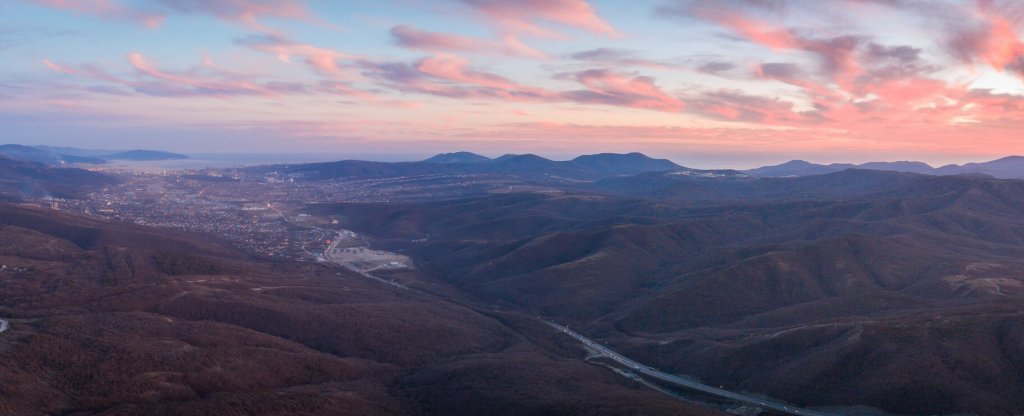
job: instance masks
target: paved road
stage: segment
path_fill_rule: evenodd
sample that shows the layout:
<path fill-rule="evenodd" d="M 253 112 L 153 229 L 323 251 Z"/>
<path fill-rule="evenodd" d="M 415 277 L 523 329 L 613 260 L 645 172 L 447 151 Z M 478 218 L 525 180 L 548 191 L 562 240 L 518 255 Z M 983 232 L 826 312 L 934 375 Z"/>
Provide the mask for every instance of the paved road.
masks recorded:
<path fill-rule="evenodd" d="M 2 333 L 8 330 L 9 329 L 9 325 L 8 321 L 0 319 L 0 333 Z"/>
<path fill-rule="evenodd" d="M 548 321 L 544 321 L 550 326 L 571 336 L 602 355 L 618 362 L 634 372 L 648 377 L 722 398 L 786 414 L 808 416 L 826 416 L 829 414 L 795 407 L 767 399 L 741 394 L 707 385 L 671 374 L 662 372 L 634 361 L 564 326 Z"/>
<path fill-rule="evenodd" d="M 381 283 L 397 287 L 403 289 L 409 289 L 408 287 L 400 283 L 390 280 L 383 279 L 372 275 L 366 272 L 349 267 L 346 266 L 346 268 L 359 274 L 364 277 L 377 281 Z"/>
<path fill-rule="evenodd" d="M 337 231 L 337 237 L 331 242 L 327 248 L 323 253 L 324 258 L 330 261 L 334 261 L 331 253 L 333 253 L 337 246 L 342 240 L 342 233 Z"/>

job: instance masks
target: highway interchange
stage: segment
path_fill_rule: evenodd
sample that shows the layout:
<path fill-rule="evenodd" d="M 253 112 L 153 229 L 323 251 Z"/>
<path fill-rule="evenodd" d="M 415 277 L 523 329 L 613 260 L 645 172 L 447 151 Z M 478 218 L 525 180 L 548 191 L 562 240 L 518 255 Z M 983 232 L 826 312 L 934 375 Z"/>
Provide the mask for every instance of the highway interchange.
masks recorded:
<path fill-rule="evenodd" d="M 602 356 L 609 358 L 628 368 L 632 372 L 675 385 L 714 396 L 758 407 L 780 413 L 792 415 L 811 416 L 826 416 L 828 414 L 795 407 L 767 399 L 742 394 L 721 389 L 657 370 L 634 361 L 598 343 L 583 336 L 567 327 L 545 320 L 547 324 L 579 341 Z"/>

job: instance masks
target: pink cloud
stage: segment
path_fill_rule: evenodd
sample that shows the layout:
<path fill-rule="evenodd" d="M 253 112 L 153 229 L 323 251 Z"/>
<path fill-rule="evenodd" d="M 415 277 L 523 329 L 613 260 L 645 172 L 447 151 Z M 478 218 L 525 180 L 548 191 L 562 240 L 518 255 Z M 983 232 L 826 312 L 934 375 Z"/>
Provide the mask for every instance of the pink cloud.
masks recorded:
<path fill-rule="evenodd" d="M 124 5 L 113 0 L 28 0 L 34 3 L 53 8 L 110 19 L 134 21 L 151 28 L 155 28 L 161 24 L 165 16 L 160 13 Z"/>
<path fill-rule="evenodd" d="M 352 61 L 361 59 L 360 57 L 334 50 L 296 42 L 277 35 L 258 35 L 236 40 L 236 44 L 249 47 L 260 51 L 275 54 L 282 62 L 290 62 L 292 57 L 301 57 L 307 65 L 323 75 L 336 76 L 342 75 L 342 69 L 345 61 Z"/>
<path fill-rule="evenodd" d="M 981 0 L 958 2 L 922 2 L 886 0 L 846 0 L 833 3 L 821 3 L 852 14 L 866 10 L 851 6 L 878 5 L 887 6 L 898 13 L 906 13 L 926 19 L 940 38 L 945 37 L 944 45 L 953 56 L 965 63 L 983 63 L 999 71 L 1012 70 L 1024 77 L 1024 44 L 1017 32 L 1024 21 L 1024 6 L 1019 1 Z M 842 36 L 827 38 L 801 36 L 799 32 L 765 20 L 764 16 L 784 17 L 791 10 L 792 2 L 751 0 L 728 2 L 696 1 L 689 7 L 664 7 L 669 13 L 679 16 L 698 16 L 730 29 L 750 41 L 777 50 L 800 50 L 814 53 L 820 57 L 826 70 L 834 74 L 846 74 L 845 81 L 855 78 L 860 70 L 855 52 L 864 39 L 856 36 Z M 905 46 L 886 51 L 872 51 L 892 54 L 903 54 L 916 60 L 920 49 Z M 751 15 L 763 16 L 754 19 Z M 861 59 L 871 56 L 864 54 Z"/>
<path fill-rule="evenodd" d="M 436 78 L 445 80 L 497 89 L 521 89 L 520 85 L 506 78 L 490 73 L 475 71 L 469 68 L 469 60 L 450 55 L 439 55 L 434 57 L 423 58 L 415 64 L 415 68 L 423 74 Z"/>
<path fill-rule="evenodd" d="M 980 13 L 982 20 L 978 28 L 956 32 L 952 35 L 949 44 L 954 54 L 967 62 L 981 61 L 1000 71 L 1021 61 L 1024 56 L 1024 43 L 1019 39 L 1014 23 L 990 10 L 983 9 Z"/>
<path fill-rule="evenodd" d="M 265 32 L 273 32 L 265 27 L 259 19 L 270 18 L 300 20 L 318 24 L 324 24 L 320 19 L 312 15 L 301 0 L 154 0 L 168 9 L 181 13 L 192 14 L 205 14 L 227 21 L 241 23 L 258 30 Z"/>
<path fill-rule="evenodd" d="M 43 59 L 43 64 L 52 70 L 65 74 L 89 78 L 97 79 L 113 83 L 131 85 L 124 80 L 111 74 L 106 71 L 92 65 L 84 65 L 77 67 L 72 67 L 55 63 L 47 59 Z"/>
<path fill-rule="evenodd" d="M 766 22 L 747 18 L 727 12 L 716 10 L 701 13 L 703 16 L 723 26 L 729 28 L 753 42 L 775 49 L 797 49 L 802 47 L 804 41 L 793 34 L 789 29 Z"/>
<path fill-rule="evenodd" d="M 928 123 L 940 125 L 954 122 L 967 114 L 966 85 L 933 77 L 940 67 L 921 61 L 920 49 L 908 46 L 886 46 L 872 42 L 867 37 L 852 35 L 825 37 L 810 37 L 771 21 L 746 16 L 741 3 L 701 2 L 690 11 L 693 15 L 709 20 L 730 30 L 748 41 L 774 50 L 804 52 L 818 58 L 819 66 L 810 69 L 791 63 L 765 63 L 754 67 L 753 79 L 780 81 L 801 88 L 812 109 L 796 111 L 797 106 L 787 101 L 733 94 L 710 93 L 694 101 L 694 109 L 714 117 L 774 125 L 794 126 L 812 124 L 846 129 L 865 130 L 864 124 L 890 126 L 898 124 L 913 125 Z M 987 61 L 995 67 L 1002 65 L 1009 69 L 1017 62 L 1019 41 L 1006 24 L 990 24 L 984 32 L 964 32 L 961 41 L 970 46 L 967 56 Z M 750 3 L 749 9 L 764 11 L 759 3 Z"/>
<path fill-rule="evenodd" d="M 443 33 L 421 30 L 409 25 L 399 25 L 394 27 L 389 31 L 396 44 L 405 48 L 435 52 L 462 52 L 496 54 L 541 58 L 546 57 L 543 53 L 527 46 L 513 36 L 504 36 L 503 42 L 499 42 Z"/>
<path fill-rule="evenodd" d="M 403 92 L 433 95 L 457 99 L 488 99 L 509 102 L 570 102 L 674 112 L 682 111 L 685 106 L 682 100 L 661 90 L 650 77 L 631 75 L 605 69 L 597 69 L 562 75 L 562 79 L 575 81 L 585 88 L 581 90 L 560 91 L 525 85 L 493 73 L 473 69 L 468 59 L 446 54 L 440 54 L 418 60 L 411 65 L 396 62 L 384 63 L 365 61 L 361 63 L 365 70 L 365 75 L 377 81 L 380 85 Z"/>
<path fill-rule="evenodd" d="M 188 13 L 205 13 L 226 20 L 250 21 L 262 17 L 271 17 L 289 19 L 299 19 L 308 17 L 309 13 L 301 1 L 293 0 L 156 0 L 172 10 Z"/>
<path fill-rule="evenodd" d="M 569 92 L 565 95 L 576 101 L 601 103 L 626 107 L 648 109 L 673 112 L 681 111 L 685 106 L 683 101 L 666 93 L 656 86 L 654 79 L 646 76 L 633 76 L 606 69 L 596 69 L 577 73 L 573 77 L 587 90 Z"/>
<path fill-rule="evenodd" d="M 421 30 L 409 25 L 399 25 L 391 28 L 390 33 L 397 44 L 403 47 L 436 52 L 443 51 L 479 52 L 494 48 L 494 43 L 484 40 L 468 37 Z"/>
<path fill-rule="evenodd" d="M 589 62 L 606 66 L 631 67 L 643 67 L 659 69 L 680 69 L 684 66 L 668 62 L 664 62 L 637 57 L 635 52 L 627 50 L 607 48 L 596 48 L 575 53 L 569 56 L 570 58 L 581 61 Z"/>
<path fill-rule="evenodd" d="M 498 0 L 459 0 L 482 12 L 506 31 L 529 33 L 536 36 L 551 37 L 561 37 L 554 32 L 541 26 L 538 22 L 550 22 L 611 37 L 618 37 L 622 35 L 607 22 L 597 15 L 596 10 L 585 0 L 520 0 L 516 1 Z"/>
<path fill-rule="evenodd" d="M 146 85 L 142 89 L 150 89 L 164 94 L 173 95 L 179 94 L 184 95 L 226 96 L 239 95 L 254 95 L 273 96 L 289 93 L 299 93 L 306 92 L 306 87 L 297 83 L 275 82 L 260 82 L 252 78 L 240 77 L 236 73 L 224 74 L 219 73 L 201 74 L 196 71 L 184 71 L 174 72 L 159 69 L 155 63 L 138 53 L 131 53 L 128 57 L 129 62 L 138 73 L 146 77 L 166 82 Z"/>
<path fill-rule="evenodd" d="M 552 39 L 565 39 L 564 35 L 551 26 L 567 27 L 612 37 L 620 37 L 620 33 L 598 15 L 595 9 L 585 0 L 529 0 L 517 1 L 495 0 L 457 0 L 478 12 L 483 18 L 497 29 L 497 40 L 482 39 L 446 33 L 423 30 L 410 25 L 399 25 L 391 27 L 390 34 L 397 45 L 405 48 L 440 53 L 496 54 L 537 58 L 547 58 L 546 54 L 528 45 L 523 40 L 524 36 L 542 37 Z"/>
<path fill-rule="evenodd" d="M 142 0 L 138 3 L 148 4 L 146 7 L 129 6 L 124 0 L 27 0 L 40 5 L 109 19 L 128 20 L 136 21 L 150 28 L 159 26 L 166 16 L 168 11 L 187 14 L 204 14 L 226 21 L 241 23 L 264 32 L 272 32 L 260 23 L 261 18 L 271 18 L 299 20 L 325 25 L 321 20 L 310 13 L 301 0 Z"/>
<path fill-rule="evenodd" d="M 828 38 L 811 38 L 802 36 L 783 26 L 760 20 L 744 17 L 731 10 L 714 8 L 715 9 L 701 9 L 696 13 L 735 32 L 750 41 L 777 50 L 798 50 L 808 52 L 817 56 L 821 63 L 821 72 L 827 75 L 835 82 L 849 88 L 854 80 L 863 71 L 855 58 L 855 52 L 865 42 L 861 37 L 847 35 Z"/>
<path fill-rule="evenodd" d="M 583 71 L 572 75 L 571 78 L 587 89 L 581 90 L 559 92 L 540 88 L 521 85 L 506 78 L 493 74 L 469 69 L 469 62 L 460 58 L 449 56 L 440 56 L 420 60 L 414 67 L 422 74 L 437 79 L 484 88 L 476 91 L 490 97 L 503 97 L 514 101 L 525 100 L 548 102 L 568 101 L 589 104 L 596 104 L 674 112 L 681 111 L 685 106 L 681 100 L 666 93 L 657 87 L 652 78 L 644 76 L 633 76 L 605 69 Z"/>
<path fill-rule="evenodd" d="M 790 125 L 817 124 L 822 121 L 820 114 L 813 112 L 802 113 L 794 111 L 794 103 L 784 100 L 747 94 L 740 91 L 726 90 L 722 90 L 700 94 L 691 98 L 692 112 L 723 120 L 765 124 L 772 125 Z"/>
<path fill-rule="evenodd" d="M 544 89 L 523 85 L 499 75 L 471 68 L 468 60 L 453 55 L 439 54 L 434 56 L 423 58 L 411 64 L 395 62 L 374 62 L 366 59 L 359 64 L 365 69 L 364 75 L 376 80 L 382 86 L 403 92 L 433 95 L 451 98 L 478 99 L 498 99 L 512 101 L 541 101 L 550 99 L 556 94 Z"/>
<path fill-rule="evenodd" d="M 982 125 L 991 124 L 1004 124 L 1013 123 L 1019 126 L 1024 126 L 1024 120 L 1021 116 L 1024 112 L 1024 97 L 1017 95 L 995 93 L 986 89 L 977 89 L 966 92 L 961 98 L 961 104 L 964 108 L 957 114 L 966 116 L 970 119 Z"/>
<path fill-rule="evenodd" d="M 874 94 L 889 103 L 902 108 L 910 107 L 947 98 L 954 99 L 962 96 L 967 90 L 963 87 L 953 87 L 942 81 L 933 79 L 921 78 L 902 78 L 869 85 L 865 87 L 866 91 Z"/>
<path fill-rule="evenodd" d="M 236 73 L 227 73 L 205 69 L 192 69 L 184 71 L 174 71 L 162 70 L 153 62 L 141 54 L 133 53 L 128 56 L 128 60 L 134 70 L 134 74 L 117 75 L 91 65 L 73 66 L 58 64 L 48 60 L 43 61 L 44 65 L 58 72 L 83 78 L 101 81 L 126 87 L 137 94 L 166 97 L 187 97 L 202 96 L 211 97 L 250 96 L 277 96 L 285 94 L 308 94 L 311 90 L 310 86 L 292 82 L 270 81 L 262 81 L 257 78 Z M 89 86 L 88 90 L 103 92 L 108 91 L 102 86 Z M 122 93 L 117 91 L 109 91 L 113 93 Z"/>

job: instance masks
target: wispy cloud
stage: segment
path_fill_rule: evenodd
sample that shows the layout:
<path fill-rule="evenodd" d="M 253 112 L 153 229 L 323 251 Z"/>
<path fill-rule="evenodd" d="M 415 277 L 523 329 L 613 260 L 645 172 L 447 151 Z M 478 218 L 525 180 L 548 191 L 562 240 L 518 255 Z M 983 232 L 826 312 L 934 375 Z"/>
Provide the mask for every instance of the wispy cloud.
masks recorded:
<path fill-rule="evenodd" d="M 303 59 L 305 63 L 323 75 L 336 76 L 341 75 L 344 62 L 360 59 L 358 56 L 327 48 L 320 47 L 293 41 L 280 35 L 252 35 L 234 41 L 238 45 L 273 54 L 280 60 L 284 62 L 290 62 L 294 56 Z"/>
<path fill-rule="evenodd" d="M 578 52 L 570 55 L 570 58 L 598 65 L 606 66 L 627 67 L 643 67 L 659 69 L 682 69 L 686 66 L 677 63 L 643 58 L 638 52 L 629 50 L 609 48 L 602 47 L 602 48 L 591 49 Z"/>
<path fill-rule="evenodd" d="M 277 81 L 262 81 L 252 77 L 244 77 L 237 73 L 223 73 L 208 69 L 194 68 L 184 71 L 172 71 L 160 69 L 156 63 L 139 53 L 128 54 L 127 60 L 133 69 L 131 73 L 116 74 L 93 65 L 71 65 L 55 63 L 49 60 L 43 60 L 44 65 L 55 71 L 89 80 L 100 81 L 125 87 L 137 94 L 166 97 L 185 97 L 276 96 L 284 94 L 309 93 L 309 87 L 300 83 Z"/>
<path fill-rule="evenodd" d="M 571 75 L 587 89 L 569 92 L 565 95 L 576 101 L 591 103 L 597 103 L 627 107 L 673 112 L 680 111 L 685 107 L 683 101 L 661 90 L 655 83 L 653 78 L 645 76 L 635 76 L 606 69 L 593 69 Z"/>
<path fill-rule="evenodd" d="M 495 54 L 541 58 L 545 57 L 544 53 L 527 46 L 514 37 L 508 35 L 501 41 L 495 41 L 443 33 L 422 30 L 409 25 L 398 25 L 391 28 L 390 33 L 396 45 L 406 48 L 431 52 L 462 52 L 478 54 Z"/>
<path fill-rule="evenodd" d="M 264 25 L 262 19 L 270 18 L 294 20 L 299 20 L 319 24 L 323 23 L 321 19 L 313 15 L 307 8 L 302 0 L 149 0 L 155 1 L 167 9 L 179 13 L 209 15 L 225 21 L 236 22 L 263 32 L 275 32 Z"/>
<path fill-rule="evenodd" d="M 136 7 L 123 4 L 115 0 L 27 0 L 33 3 L 57 9 L 109 19 L 131 21 L 153 28 L 159 26 L 163 21 L 165 17 L 164 13 L 141 7 Z"/>
<path fill-rule="evenodd" d="M 133 21 L 151 28 L 158 27 L 172 13 L 208 15 L 226 21 L 239 23 L 264 32 L 273 32 L 260 21 L 265 18 L 300 20 L 322 24 L 322 20 L 312 14 L 301 0 L 141 0 L 134 2 L 128 2 L 124 0 L 25 0 L 36 4 L 53 8 L 107 19 Z"/>
<path fill-rule="evenodd" d="M 556 38 L 564 36 L 554 30 L 545 27 L 543 23 L 551 23 L 612 37 L 618 37 L 623 35 L 597 14 L 596 10 L 585 0 L 523 0 L 517 1 L 495 0 L 457 0 L 478 10 L 504 31 L 516 33 L 524 33 L 536 36 Z"/>

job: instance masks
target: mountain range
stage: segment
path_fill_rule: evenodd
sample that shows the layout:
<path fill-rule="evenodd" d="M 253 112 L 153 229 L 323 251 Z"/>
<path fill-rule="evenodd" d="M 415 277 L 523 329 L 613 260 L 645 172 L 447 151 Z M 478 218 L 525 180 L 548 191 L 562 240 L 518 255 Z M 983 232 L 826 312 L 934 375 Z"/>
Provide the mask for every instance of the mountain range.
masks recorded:
<path fill-rule="evenodd" d="M 468 163 L 487 162 L 492 160 L 490 158 L 470 152 L 460 151 L 461 152 L 444 153 L 438 154 L 422 161 L 424 162 L 433 163 Z"/>
<path fill-rule="evenodd" d="M 732 172 L 757 177 L 813 176 L 853 169 L 892 171 L 937 175 L 981 174 L 1003 179 L 1024 179 L 1024 156 L 1010 156 L 986 162 L 947 165 L 935 168 L 925 163 L 912 161 L 820 164 L 799 160 L 745 170 L 705 170 L 686 168 L 666 159 L 654 159 L 637 152 L 624 154 L 606 153 L 583 155 L 567 161 L 556 161 L 531 154 L 508 154 L 493 158 L 465 151 L 438 154 L 419 162 L 375 162 L 355 160 L 295 165 L 282 165 L 291 173 L 298 173 L 313 179 L 326 179 L 336 177 L 380 177 L 464 173 L 489 174 L 511 174 L 542 179 L 552 177 L 574 180 L 594 180 L 608 177 L 633 175 L 647 172 L 684 171 L 699 173 L 714 172 Z M 38 162 L 53 166 L 64 166 L 74 164 L 102 164 L 117 160 L 132 161 L 155 161 L 188 159 L 187 155 L 161 151 L 147 150 L 118 151 L 47 146 L 30 146 L 8 144 L 0 146 L 0 154 L 16 160 Z"/>
<path fill-rule="evenodd" d="M 607 177 L 628 175 L 653 171 L 671 171 L 682 167 L 666 159 L 654 159 L 640 153 L 618 154 L 607 153 L 583 156 L 567 161 L 556 161 L 532 154 L 508 154 L 493 159 L 467 152 L 457 152 L 437 155 L 419 162 L 376 162 L 352 160 L 294 165 L 283 165 L 253 168 L 255 172 L 274 171 L 311 180 L 319 180 L 350 177 L 375 178 L 426 175 L 477 174 L 514 175 L 533 180 L 563 179 L 568 180 L 593 180 Z"/>
<path fill-rule="evenodd" d="M 1018 156 L 1009 156 L 1000 159 L 978 163 L 968 163 L 961 165 L 952 164 L 934 168 L 926 163 L 909 161 L 889 162 L 871 162 L 860 164 L 837 163 L 825 165 L 812 163 L 801 160 L 794 160 L 778 165 L 761 167 L 744 171 L 751 176 L 766 177 L 805 176 L 818 175 L 836 172 L 848 169 L 862 169 L 905 172 L 935 175 L 947 175 L 980 174 L 1005 179 L 1024 179 L 1024 157 Z"/>
<path fill-rule="evenodd" d="M 300 175 L 313 180 L 347 177 L 375 178 L 403 176 L 457 174 L 510 174 L 538 180 L 556 178 L 587 181 L 652 172 L 676 171 L 689 176 L 726 176 L 747 175 L 753 177 L 792 177 L 820 175 L 851 169 L 890 171 L 937 175 L 956 175 L 973 174 L 1005 179 L 1024 179 L 1024 157 L 1011 156 L 987 162 L 945 166 L 934 168 L 926 163 L 914 161 L 818 164 L 800 160 L 746 170 L 706 170 L 684 167 L 666 159 L 655 159 L 640 153 L 615 154 L 611 153 L 584 155 L 565 161 L 557 161 L 531 154 L 507 154 L 493 159 L 474 153 L 463 151 L 439 154 L 422 161 L 390 163 L 351 160 L 298 165 L 285 165 L 274 167 L 287 173 Z"/>
<path fill-rule="evenodd" d="M 151 161 L 187 159 L 189 156 L 169 152 L 149 150 L 138 150 L 120 151 L 81 149 L 68 147 L 36 146 L 29 146 L 14 144 L 0 145 L 0 154 L 12 159 L 41 163 L 52 166 L 63 166 L 73 164 L 102 164 L 117 160 L 128 161 Z"/>

